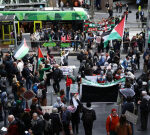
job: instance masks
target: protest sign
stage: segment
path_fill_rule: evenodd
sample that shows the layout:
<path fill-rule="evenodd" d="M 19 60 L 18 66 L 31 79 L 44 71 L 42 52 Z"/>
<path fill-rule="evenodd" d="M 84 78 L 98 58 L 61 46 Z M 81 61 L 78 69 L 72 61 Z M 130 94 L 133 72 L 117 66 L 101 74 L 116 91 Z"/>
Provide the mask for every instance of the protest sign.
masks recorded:
<path fill-rule="evenodd" d="M 132 113 L 128 111 L 126 111 L 125 114 L 127 120 L 135 125 L 136 125 L 138 118 L 138 116 L 133 113 Z"/>
<path fill-rule="evenodd" d="M 51 114 L 49 113 L 52 113 L 53 106 L 41 106 L 43 114 L 47 113 Z"/>
<path fill-rule="evenodd" d="M 25 100 L 29 100 L 33 98 L 34 96 L 35 98 L 35 93 L 33 91 L 29 90 L 27 91 L 26 92 L 22 94 L 22 96 Z"/>
<path fill-rule="evenodd" d="M 76 84 L 71 84 L 70 89 L 70 93 L 78 93 L 78 85 Z"/>

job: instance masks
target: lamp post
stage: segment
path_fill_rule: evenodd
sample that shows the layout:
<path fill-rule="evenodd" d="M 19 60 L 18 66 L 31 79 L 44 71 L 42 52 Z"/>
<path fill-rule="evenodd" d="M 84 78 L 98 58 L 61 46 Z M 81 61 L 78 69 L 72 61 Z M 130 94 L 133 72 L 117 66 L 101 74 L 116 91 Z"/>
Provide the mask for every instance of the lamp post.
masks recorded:
<path fill-rule="evenodd" d="M 148 11 L 147 20 L 147 31 L 145 32 L 148 32 L 144 35 L 146 35 L 145 39 L 146 37 L 146 42 L 145 49 L 149 48 L 148 47 L 149 42 L 150 44 L 150 38 L 149 40 L 150 36 L 150 0 L 148 0 L 147 13 Z"/>
<path fill-rule="evenodd" d="M 91 12 L 90 10 L 91 16 L 92 21 L 94 18 L 94 0 L 91 0 L 91 9 L 90 7 Z"/>

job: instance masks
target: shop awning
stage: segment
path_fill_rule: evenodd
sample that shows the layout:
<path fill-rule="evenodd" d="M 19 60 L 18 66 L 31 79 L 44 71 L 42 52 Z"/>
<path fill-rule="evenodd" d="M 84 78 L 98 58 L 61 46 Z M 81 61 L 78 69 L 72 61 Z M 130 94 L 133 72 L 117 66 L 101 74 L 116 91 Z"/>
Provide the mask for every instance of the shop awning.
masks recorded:
<path fill-rule="evenodd" d="M 0 18 L 0 22 L 5 21 L 14 21 L 15 17 L 15 15 L 2 15 L 1 13 Z"/>
<path fill-rule="evenodd" d="M 17 16 L 15 18 L 16 21 L 46 21 L 63 20 L 63 21 L 70 20 L 87 20 L 88 18 L 88 17 L 85 11 L 0 11 L 0 14 L 7 15 L 13 15 Z"/>

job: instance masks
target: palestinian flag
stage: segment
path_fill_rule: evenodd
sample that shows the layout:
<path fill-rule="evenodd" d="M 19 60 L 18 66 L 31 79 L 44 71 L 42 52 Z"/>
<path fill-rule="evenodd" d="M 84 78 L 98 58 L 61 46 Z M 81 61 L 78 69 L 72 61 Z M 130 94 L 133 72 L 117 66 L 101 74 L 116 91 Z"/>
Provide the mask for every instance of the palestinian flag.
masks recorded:
<path fill-rule="evenodd" d="M 24 41 L 23 39 L 19 47 L 15 53 L 14 52 L 14 57 L 18 60 L 22 59 L 27 53 L 28 55 L 29 49 L 29 47 L 28 47 L 25 39 L 24 37 Z"/>
<path fill-rule="evenodd" d="M 106 42 L 110 40 L 121 39 L 123 38 L 125 23 L 125 17 L 124 17 L 119 24 L 115 26 L 115 27 L 112 31 L 107 39 L 107 40 L 104 41 Z"/>
<path fill-rule="evenodd" d="M 104 46 L 105 48 L 108 44 L 108 41 L 110 40 L 107 40 L 111 32 L 111 30 L 109 31 L 103 32 L 102 35 L 101 35 L 104 40 Z"/>
<path fill-rule="evenodd" d="M 44 57 L 40 48 L 39 46 L 38 51 L 38 67 L 39 65 L 40 64 L 42 59 L 44 59 Z"/>

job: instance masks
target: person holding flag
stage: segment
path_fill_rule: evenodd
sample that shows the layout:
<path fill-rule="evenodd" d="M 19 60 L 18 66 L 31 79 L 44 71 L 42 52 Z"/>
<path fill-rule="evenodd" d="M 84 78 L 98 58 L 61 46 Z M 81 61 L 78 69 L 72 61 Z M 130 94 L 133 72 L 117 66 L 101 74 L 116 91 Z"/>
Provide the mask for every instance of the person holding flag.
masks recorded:
<path fill-rule="evenodd" d="M 122 39 L 123 37 L 125 25 L 125 16 L 124 16 L 120 23 L 114 27 L 114 28 L 111 33 L 106 37 L 108 38 L 105 38 L 104 45 L 105 49 L 108 44 L 106 44 L 108 41 L 118 39 Z"/>
<path fill-rule="evenodd" d="M 40 48 L 39 46 L 38 53 L 38 61 L 39 75 L 39 80 L 42 81 L 44 80 L 44 71 L 50 70 L 51 68 L 50 64 L 49 67 L 45 68 L 44 67 L 42 63 L 41 62 L 42 59 L 44 59 L 44 57 Z"/>

